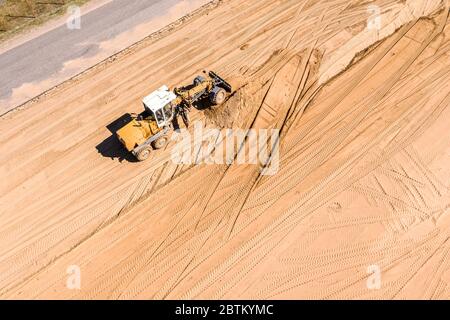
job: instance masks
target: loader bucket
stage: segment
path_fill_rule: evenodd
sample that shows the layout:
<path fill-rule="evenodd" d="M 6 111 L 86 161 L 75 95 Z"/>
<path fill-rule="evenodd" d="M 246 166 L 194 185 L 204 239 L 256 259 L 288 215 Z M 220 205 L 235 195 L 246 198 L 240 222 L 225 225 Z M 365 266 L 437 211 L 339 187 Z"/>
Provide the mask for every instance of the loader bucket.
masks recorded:
<path fill-rule="evenodd" d="M 216 86 L 222 87 L 224 89 L 229 93 L 233 92 L 232 91 L 232 86 L 226 81 L 214 72 L 210 70 L 209 75 L 214 81 Z"/>

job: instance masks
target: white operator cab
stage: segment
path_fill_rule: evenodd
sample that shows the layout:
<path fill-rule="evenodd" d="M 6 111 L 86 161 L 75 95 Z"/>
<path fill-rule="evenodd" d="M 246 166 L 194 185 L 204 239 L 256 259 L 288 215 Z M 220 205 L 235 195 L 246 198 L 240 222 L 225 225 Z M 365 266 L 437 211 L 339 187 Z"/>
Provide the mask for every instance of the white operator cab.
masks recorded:
<path fill-rule="evenodd" d="M 164 85 L 143 99 L 144 108 L 154 117 L 157 123 L 158 127 L 163 128 L 169 124 L 173 117 L 173 109 L 171 103 L 177 97 L 174 93 L 168 89 L 168 87 Z"/>

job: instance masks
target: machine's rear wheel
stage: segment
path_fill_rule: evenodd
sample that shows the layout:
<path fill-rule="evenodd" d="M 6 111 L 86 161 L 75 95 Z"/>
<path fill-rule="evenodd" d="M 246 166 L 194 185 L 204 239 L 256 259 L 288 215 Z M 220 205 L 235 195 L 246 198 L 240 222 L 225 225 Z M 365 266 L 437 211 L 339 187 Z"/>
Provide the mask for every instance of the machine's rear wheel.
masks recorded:
<path fill-rule="evenodd" d="M 145 146 L 147 147 L 144 147 L 136 153 L 136 158 L 140 161 L 144 161 L 148 159 L 151 153 L 151 147 L 149 146 Z"/>
<path fill-rule="evenodd" d="M 211 93 L 210 100 L 213 105 L 220 105 L 225 102 L 226 96 L 226 91 L 222 88 L 218 88 L 220 89 L 215 90 L 212 92 Z"/>
<path fill-rule="evenodd" d="M 154 149 L 160 149 L 166 146 L 168 140 L 167 136 L 163 136 L 159 138 L 152 142 L 152 145 Z"/>

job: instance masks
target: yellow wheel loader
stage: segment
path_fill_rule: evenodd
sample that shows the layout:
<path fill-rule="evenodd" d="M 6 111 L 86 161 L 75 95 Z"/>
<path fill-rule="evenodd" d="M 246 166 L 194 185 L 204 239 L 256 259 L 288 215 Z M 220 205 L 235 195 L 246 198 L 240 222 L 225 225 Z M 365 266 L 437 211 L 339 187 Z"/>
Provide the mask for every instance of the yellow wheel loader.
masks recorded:
<path fill-rule="evenodd" d="M 232 91 L 231 85 L 211 70 L 206 76 L 197 76 L 191 85 L 179 88 L 170 91 L 167 86 L 163 86 L 143 99 L 144 108 L 144 112 L 139 115 L 132 117 L 131 121 L 118 130 L 116 134 L 119 140 L 124 146 L 129 151 L 140 161 L 146 160 L 154 149 L 161 149 L 166 145 L 169 139 L 168 134 L 173 127 L 173 119 L 180 115 L 187 128 L 189 125 L 189 112 L 193 104 L 202 100 L 207 100 L 209 106 L 219 105 L 225 102 L 226 98 Z"/>

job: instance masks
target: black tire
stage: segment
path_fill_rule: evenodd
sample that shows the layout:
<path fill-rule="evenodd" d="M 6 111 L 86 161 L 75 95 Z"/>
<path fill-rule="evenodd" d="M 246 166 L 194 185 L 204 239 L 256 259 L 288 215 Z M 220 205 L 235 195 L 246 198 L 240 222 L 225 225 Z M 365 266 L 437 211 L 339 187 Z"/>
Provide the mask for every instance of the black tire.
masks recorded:
<path fill-rule="evenodd" d="M 153 148 L 157 150 L 157 149 L 161 149 L 161 148 L 165 147 L 168 141 L 168 140 L 167 136 L 163 136 L 152 142 L 152 144 Z"/>
<path fill-rule="evenodd" d="M 227 93 L 226 92 L 223 88 L 219 88 L 219 89 L 212 91 L 210 97 L 210 102 L 214 105 L 220 105 L 224 103 L 225 102 Z"/>
<path fill-rule="evenodd" d="M 136 153 L 136 158 L 140 161 L 144 161 L 148 159 L 151 153 L 151 147 L 149 146 L 145 146 Z"/>

